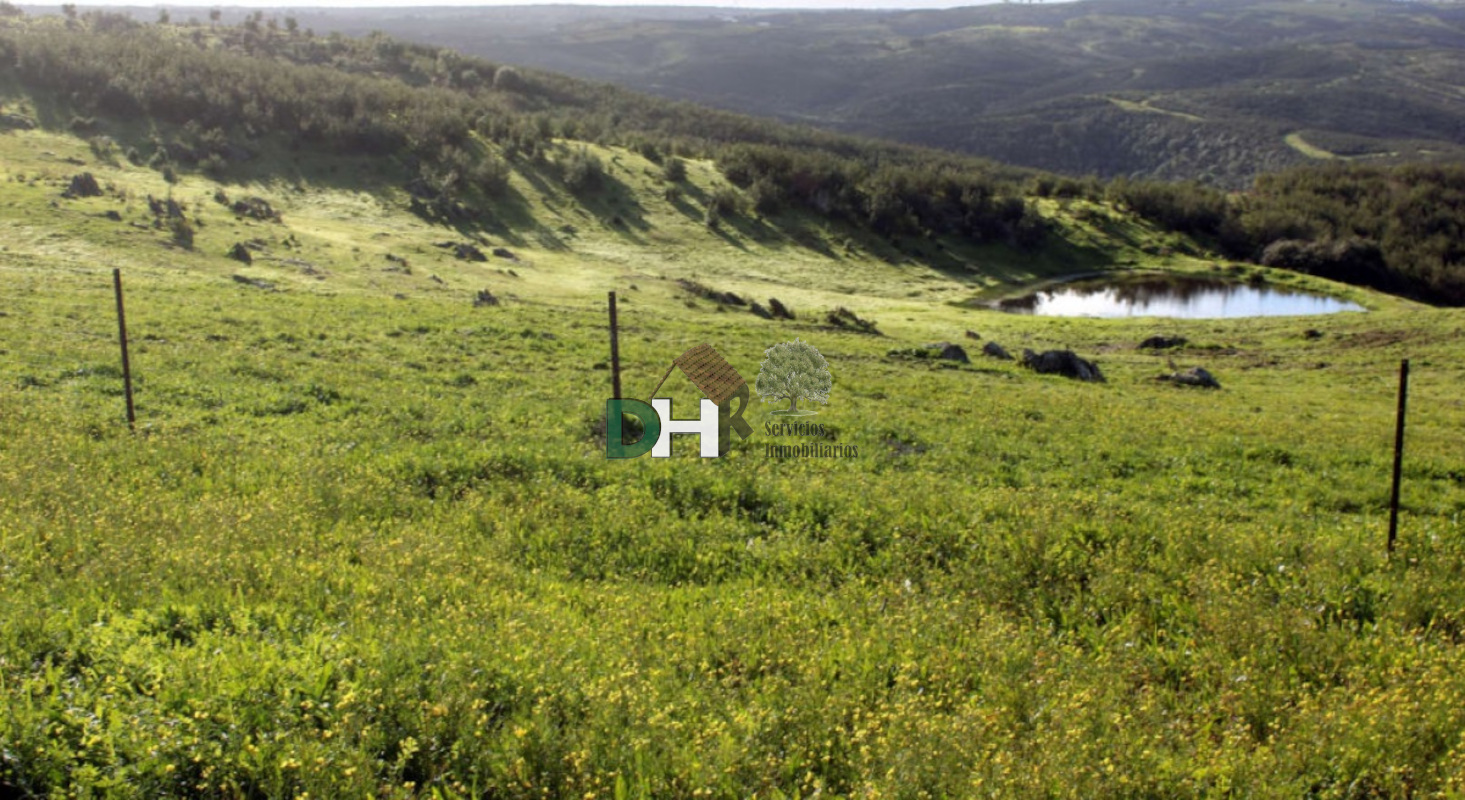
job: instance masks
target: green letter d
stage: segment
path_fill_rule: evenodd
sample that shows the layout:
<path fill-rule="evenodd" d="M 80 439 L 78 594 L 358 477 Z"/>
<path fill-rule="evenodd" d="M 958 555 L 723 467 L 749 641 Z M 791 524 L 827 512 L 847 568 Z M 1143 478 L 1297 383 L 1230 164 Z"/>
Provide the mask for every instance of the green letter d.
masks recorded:
<path fill-rule="evenodd" d="M 659 415 L 651 405 L 637 399 L 607 399 L 606 406 L 606 458 L 635 458 L 649 452 L 658 440 L 661 432 L 661 421 Z M 629 444 L 623 443 L 625 428 L 623 415 L 629 413 L 640 419 L 642 428 L 640 438 Z"/>

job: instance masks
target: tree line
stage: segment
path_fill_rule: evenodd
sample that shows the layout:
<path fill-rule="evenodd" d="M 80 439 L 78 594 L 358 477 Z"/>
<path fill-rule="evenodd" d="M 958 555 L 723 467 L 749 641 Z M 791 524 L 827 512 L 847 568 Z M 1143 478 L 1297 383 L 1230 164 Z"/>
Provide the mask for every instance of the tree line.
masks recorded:
<path fill-rule="evenodd" d="M 1030 243 L 1042 234 L 1038 218 L 1022 201 L 1020 183 L 1030 172 L 966 158 L 821 132 L 644 96 L 562 76 L 509 66 L 374 34 L 366 37 L 320 36 L 250 17 L 238 26 L 147 25 L 114 13 L 93 11 L 59 20 L 12 20 L 0 29 L 0 61 L 21 83 L 70 102 L 79 114 L 152 119 L 187 127 L 187 140 L 159 146 L 164 158 L 220 165 L 230 148 L 266 135 L 284 136 L 292 145 L 329 145 L 334 151 L 369 156 L 400 156 L 418 167 L 413 194 L 446 196 L 456 187 L 480 187 L 490 194 L 507 174 L 475 140 L 497 144 L 509 157 L 535 158 L 557 137 L 631 148 L 658 162 L 677 157 L 713 158 L 752 198 L 760 214 L 796 204 L 889 234 L 952 233 Z M 577 185 L 594 186 L 595 171 L 571 159 L 564 171 Z"/>
<path fill-rule="evenodd" d="M 395 159 L 408 166 L 412 196 L 452 216 L 469 215 L 507 185 L 508 159 L 543 160 L 553 140 L 567 139 L 635 149 L 673 173 L 681 157 L 710 158 L 765 217 L 791 207 L 856 224 L 882 235 L 949 235 L 1032 248 L 1041 243 L 1045 230 L 1031 197 L 1084 197 L 1111 201 L 1168 229 L 1197 236 L 1227 255 L 1451 304 L 1465 304 L 1465 166 L 1368 167 L 1352 165 L 1301 168 L 1264 176 L 1247 192 L 1230 194 L 1194 183 L 1066 178 L 952 154 L 818 131 L 651 97 L 555 74 L 517 68 L 376 34 L 358 38 L 320 36 L 253 15 L 237 26 L 142 24 L 119 13 L 95 11 L 37 20 L 17 14 L 0 15 L 0 74 L 64 102 L 77 115 L 151 119 L 177 126 L 180 137 L 127 157 L 170 169 L 174 163 L 224 170 L 231 156 L 263 137 L 281 137 L 292 146 L 328 146 L 334 152 Z M 595 191 L 604 175 L 592 159 L 571 157 L 556 166 L 576 191 Z"/>
<path fill-rule="evenodd" d="M 1230 194 L 1197 184 L 1172 184 L 1118 180 L 1107 184 L 1110 199 L 1163 226 L 1207 240 L 1230 257 L 1303 272 L 1441 304 L 1465 306 L 1465 164 L 1417 164 L 1386 167 L 1346 164 L 1294 168 L 1261 176 L 1248 192 Z"/>

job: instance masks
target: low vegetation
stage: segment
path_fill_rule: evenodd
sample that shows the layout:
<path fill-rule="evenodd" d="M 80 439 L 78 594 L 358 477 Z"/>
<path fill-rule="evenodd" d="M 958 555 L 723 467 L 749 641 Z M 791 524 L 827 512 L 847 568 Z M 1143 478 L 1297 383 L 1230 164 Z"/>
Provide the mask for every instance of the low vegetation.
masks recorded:
<path fill-rule="evenodd" d="M 8 85 L 4 112 L 39 124 L 0 132 L 0 705 L 0 793 L 8 796 L 514 798 L 1354 796 L 1447 796 L 1465 791 L 1465 679 L 1458 670 L 1465 609 L 1459 337 L 1462 314 L 1279 269 L 1244 267 L 1255 280 L 1346 295 L 1371 311 L 1302 320 L 1061 320 L 1007 315 L 955 303 L 983 289 L 1086 267 L 1128 266 L 1232 274 L 1204 245 L 1073 186 L 1020 197 L 1045 232 L 1036 246 L 946 232 L 965 202 L 948 198 L 882 234 L 869 218 L 790 193 L 774 217 L 744 206 L 709 229 L 704 216 L 719 192 L 748 197 L 736 167 L 770 157 L 755 146 L 679 150 L 678 193 L 668 193 L 665 146 L 538 130 L 534 94 L 493 98 L 547 80 L 528 70 L 466 90 L 371 74 L 352 57 L 387 45 L 342 41 L 344 75 L 238 51 L 251 36 L 279 48 L 309 37 L 259 21 L 238 31 L 154 32 L 107 38 L 108 16 L 80 17 L 29 36 L 5 27 L 0 44 L 26 59 L 77 47 L 78 59 Z M 134 119 L 95 113 L 83 133 L 66 124 L 93 95 L 36 88 L 92 67 L 83 45 L 95 33 L 114 56 L 122 95 L 228 106 L 227 81 L 210 79 L 212 57 L 269 81 L 322 78 L 297 90 L 324 103 L 342 86 L 404 111 L 505 106 L 501 123 L 533 137 L 496 139 L 470 113 L 460 150 L 503 160 L 492 192 L 452 179 L 455 160 L 411 137 L 422 120 L 382 117 L 378 131 L 406 137 L 381 157 L 272 127 L 228 143 L 250 152 L 215 172 L 192 166 L 172 144 L 208 141 L 159 105 Z M 768 347 L 800 338 L 827 360 L 833 386 L 805 434 L 774 436 L 750 407 L 753 436 L 711 461 L 680 440 L 671 459 L 605 460 L 606 292 L 618 292 L 623 395 L 642 398 L 691 345 L 707 342 L 751 381 Z M 1012 361 L 893 358 L 888 353 L 979 336 L 1019 352 L 1071 351 L 1101 366 L 1105 384 L 1039 374 Z M 1400 545 L 1392 558 L 1382 548 L 1399 358 L 1415 363 Z M 138 419 L 135 434 L 124 423 L 110 269 L 123 271 Z M 133 88 L 128 58 L 200 70 L 195 99 Z M 698 390 L 676 374 L 661 389 L 680 417 L 697 406 Z M 1201 366 L 1225 388 L 1202 392 L 1156 378 Z M 768 445 L 840 446 L 840 457 L 771 458 Z M 837 148 L 806 163 L 846 158 L 862 192 L 882 182 Z M 794 309 L 798 315 L 740 313 L 729 297 Z M 1184 342 L 1159 352 L 1138 346 L 1154 335 Z M 574 163 L 600 176 L 598 188 L 574 181 Z M 87 172 L 101 193 L 66 193 Z M 889 181 L 920 181 L 927 163 Z"/>
<path fill-rule="evenodd" d="M 233 27 L 141 25 L 120 14 L 94 11 L 72 20 L 9 18 L 0 29 L 0 61 L 15 82 L 48 99 L 39 116 L 89 135 L 93 153 L 106 164 L 118 149 L 176 181 L 181 168 L 226 180 L 260 173 L 256 156 L 275 147 L 330 149 L 379 161 L 373 182 L 401 181 L 418 216 L 459 227 L 513 224 L 512 172 L 550 173 L 582 202 L 612 206 L 624 189 L 590 148 L 558 146 L 564 140 L 633 150 L 660 167 L 665 199 L 682 199 L 683 157 L 710 158 L 732 185 L 711 188 L 699 212 L 709 230 L 752 216 L 772 221 L 792 237 L 802 235 L 790 216 L 810 216 L 872 233 L 887 240 L 949 238 L 1028 251 L 1051 250 L 1053 226 L 1036 199 L 1049 198 L 1097 222 L 1102 214 L 1083 203 L 1118 202 L 1170 230 L 1203 238 L 1223 254 L 1450 304 L 1465 302 L 1458 229 L 1459 167 L 1330 167 L 1303 169 L 1266 177 L 1238 200 L 1198 184 L 1084 180 L 1024 172 L 931 152 L 812 132 L 611 90 L 544 73 L 529 72 L 381 36 L 351 39 L 262 24 L 256 15 Z M 1100 230 L 1096 250 L 1111 251 L 1116 232 Z M 140 118 L 154 121 L 147 129 L 106 122 Z M 500 70 L 513 70 L 513 79 L 493 80 Z"/>

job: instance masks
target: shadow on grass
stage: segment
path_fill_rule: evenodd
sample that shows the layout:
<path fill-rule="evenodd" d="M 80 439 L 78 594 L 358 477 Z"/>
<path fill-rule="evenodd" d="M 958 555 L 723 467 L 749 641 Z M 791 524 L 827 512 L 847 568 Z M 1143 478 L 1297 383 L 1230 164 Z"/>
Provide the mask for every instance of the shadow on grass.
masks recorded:
<path fill-rule="evenodd" d="M 201 176 L 218 184 L 231 195 L 255 193 L 259 186 L 277 184 L 286 192 L 309 188 L 365 195 L 390 208 L 408 205 L 412 200 L 404 188 L 415 175 L 401 154 L 342 153 L 277 134 L 254 138 L 230 135 L 228 148 L 233 156 L 211 171 L 203 168 L 204 160 L 186 154 L 194 138 L 181 126 L 157 123 L 145 118 L 123 120 L 113 117 L 87 114 L 52 96 L 30 96 L 38 125 L 47 132 L 72 135 L 85 139 L 106 136 L 116 144 L 118 163 L 131 160 L 135 167 L 161 170 L 169 165 L 181 176 Z M 536 246 L 564 251 L 568 247 L 553 231 L 536 218 L 529 198 L 511 186 L 490 196 L 472 189 L 449 203 L 414 203 L 410 210 L 422 221 L 453 230 L 467 240 L 489 235 L 511 246 Z M 541 174 L 541 169 L 520 158 L 512 165 L 536 190 L 551 198 L 559 194 Z M 641 225 L 645 225 L 638 205 L 631 213 Z M 93 118 L 91 125 L 72 124 Z"/>

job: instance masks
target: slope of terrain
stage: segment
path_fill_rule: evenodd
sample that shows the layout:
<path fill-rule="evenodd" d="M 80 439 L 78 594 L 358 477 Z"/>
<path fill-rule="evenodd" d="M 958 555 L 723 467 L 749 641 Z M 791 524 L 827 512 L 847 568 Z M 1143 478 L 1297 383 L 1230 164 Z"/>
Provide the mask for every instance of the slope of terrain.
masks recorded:
<path fill-rule="evenodd" d="M 1155 254 L 1216 252 L 1440 303 L 1465 304 L 1465 170 L 1453 165 L 1384 167 L 1339 161 L 1261 179 L 1253 191 L 1234 195 L 1199 185 L 1065 178 L 938 151 L 785 125 L 469 57 L 447 49 L 405 43 L 378 33 L 362 39 L 316 35 L 288 16 L 283 24 L 257 11 L 234 26 L 196 23 L 142 25 L 120 13 L 90 11 L 63 18 L 14 19 L 0 28 L 0 80 L 39 99 L 32 113 L 0 115 L 5 128 L 62 127 L 87 135 L 99 156 L 153 166 L 164 176 L 191 169 L 221 178 L 251 175 L 273 162 L 256 156 L 270 148 L 321 149 L 371 159 L 373 185 L 405 189 L 415 214 L 477 232 L 535 226 L 523 193 L 510 185 L 510 174 L 560 182 L 598 217 L 629 229 L 640 225 L 637 208 L 616 208 L 629 188 L 589 149 L 553 145 L 565 141 L 634 151 L 661 171 L 663 199 L 717 231 L 729 224 L 762 238 L 780 238 L 818 249 L 831 225 L 853 244 L 889 259 L 924 258 L 950 274 L 994 278 L 993 262 L 1024 263 L 1024 270 L 1073 271 L 1132 260 L 1125 249 Z M 679 184 L 686 157 L 709 161 L 727 183 L 688 197 Z"/>
<path fill-rule="evenodd" d="M 1313 277 L 1209 258 L 1203 246 L 1100 199 L 1017 194 L 1044 230 L 1034 243 L 910 231 L 793 202 L 761 214 L 715 159 L 537 130 L 533 94 L 478 95 L 480 113 L 517 131 L 499 140 L 474 128 L 446 155 L 389 115 L 461 102 L 433 87 L 402 95 L 370 80 L 343 41 L 339 69 L 296 73 L 263 56 L 191 64 L 183 89 L 130 93 L 131 62 L 114 59 L 112 103 L 148 102 L 131 116 L 89 111 L 86 92 L 27 89 L 19 69 L 0 101 L 15 127 L 0 134 L 0 792 L 3 796 L 525 798 L 1395 796 L 1465 792 L 1464 624 L 1461 315 Z M 798 337 L 828 359 L 835 386 L 811 436 L 772 436 L 761 403 L 747 411 L 755 433 L 715 460 L 678 440 L 672 459 L 605 459 L 606 291 L 618 292 L 625 395 L 645 398 L 678 354 L 707 342 L 751 381 L 767 348 Z M 1118 265 L 1214 273 L 1337 293 L 1369 307 L 1368 313 L 1253 320 L 1070 320 L 1011 316 L 950 301 L 1035 277 Z M 236 87 L 277 79 L 301 94 L 349 85 L 339 112 L 313 114 L 290 94 L 246 96 L 314 133 L 266 128 L 219 139 L 202 96 L 223 68 Z M 1400 542 L 1392 558 L 1382 547 L 1398 358 L 1415 364 Z M 1071 348 L 1100 362 L 1107 383 L 1078 383 L 977 354 L 989 340 L 1013 350 Z M 138 418 L 135 434 L 125 425 L 110 270 L 123 272 Z M 1156 380 L 1172 366 L 1211 369 L 1224 389 L 1194 391 Z M 907 358 L 911 349 L 937 340 L 966 344 L 972 364 Z M 849 457 L 771 458 L 768 444 L 843 445 Z M 699 394 L 678 374 L 660 390 L 686 416 Z M 763 319 L 727 297 L 789 307 L 793 319 Z M 1163 355 L 1136 345 L 1155 333 L 1188 339 Z M 44 35 L 0 43 L 39 60 Z M 162 61 L 188 57 L 130 30 Z"/>
<path fill-rule="evenodd" d="M 1030 319 L 936 303 L 950 279 L 926 267 L 725 240 L 649 201 L 641 244 L 578 213 L 564 196 L 532 194 L 536 219 L 579 231 L 566 246 L 495 236 L 515 257 L 463 262 L 433 244 L 459 235 L 324 177 L 364 166 L 321 158 L 288 179 L 220 182 L 189 175 L 170 187 L 153 170 L 96 163 L 83 139 L 34 130 L 2 136 L 0 392 L 0 788 L 25 795 L 94 791 L 112 796 L 667 797 L 1171 795 L 1229 790 L 1255 796 L 1435 793 L 1462 776 L 1461 549 L 1460 314 L 1353 291 L 1373 311 L 1325 318 L 1182 322 Z M 604 292 L 619 291 L 626 393 L 644 397 L 676 354 L 707 341 L 751 379 L 767 346 L 800 337 L 821 349 L 836 378 L 819 437 L 770 437 L 754 404 L 755 436 L 710 462 L 682 442 L 670 461 L 606 462 L 598 432 L 608 385 Z M 944 369 L 886 354 L 972 330 L 1012 348 L 1073 347 L 1100 360 L 1108 384 L 1078 384 L 990 360 Z M 1382 554 L 1395 364 L 1416 359 L 1402 540 L 1393 560 Z M 123 424 L 109 268 L 124 271 L 139 419 L 135 436 Z M 1166 359 L 1134 347 L 1154 332 L 1189 338 L 1169 359 L 1214 370 L 1226 388 L 1214 394 L 1156 383 Z M 687 294 L 677 276 L 752 298 L 779 297 L 798 319 L 773 322 Z M 171 193 L 197 232 L 186 251 L 147 203 Z M 774 459 L 768 444 L 845 444 L 854 458 Z M 214 197 L 268 199 L 280 221 L 241 218 Z M 877 323 L 880 337 L 834 328 L 824 317 L 839 305 Z M 106 194 L 72 201 L 60 197 L 78 169 L 94 170 Z M 678 376 L 661 392 L 689 410 L 696 390 Z M 240 241 L 254 254 L 248 266 L 223 255 Z M 690 164 L 691 185 L 707 189 L 710 173 Z M 500 303 L 474 307 L 483 288 Z"/>
<path fill-rule="evenodd" d="M 760 12 L 711 9 L 697 18 L 650 9 L 585 10 L 573 19 L 510 10 L 472 9 L 307 13 L 302 18 L 317 29 L 363 33 L 373 29 L 494 58 L 610 81 L 661 95 L 830 128 L 971 153 L 1005 162 L 1067 173 L 1201 180 L 1236 189 L 1267 170 L 1333 159 L 1384 163 L 1423 158 L 1458 159 L 1465 151 L 1461 85 L 1465 85 L 1465 14 L 1455 5 L 1373 1 L 1317 2 L 1094 0 L 1042 5 L 990 5 L 939 11 L 873 12 Z"/>

